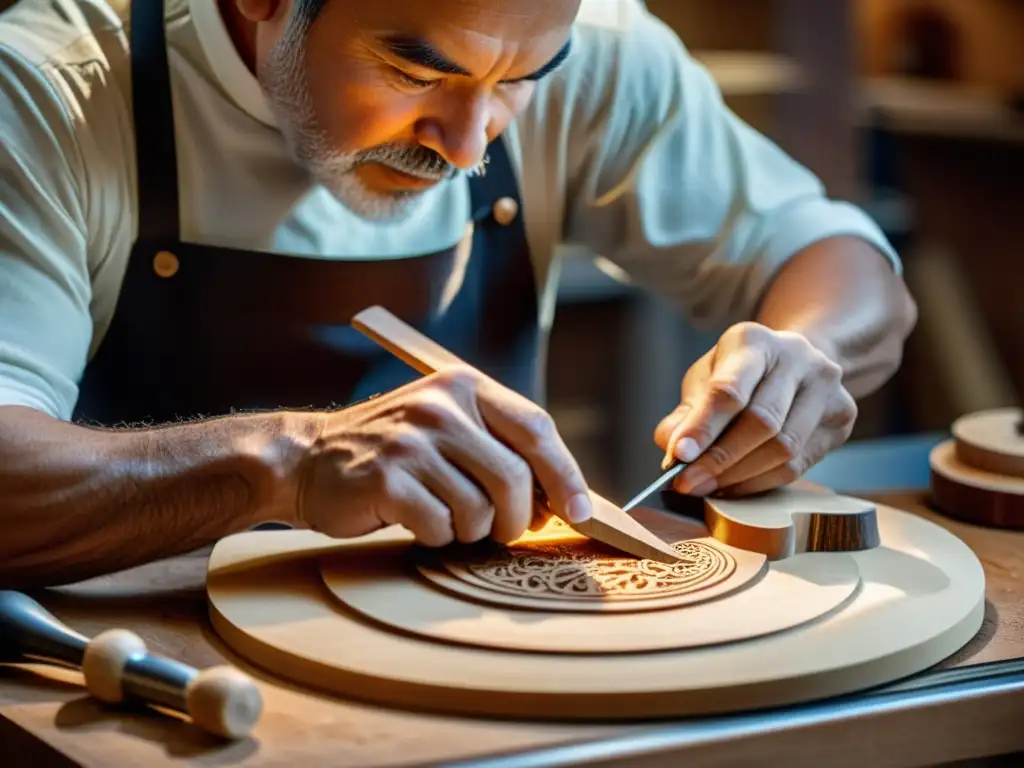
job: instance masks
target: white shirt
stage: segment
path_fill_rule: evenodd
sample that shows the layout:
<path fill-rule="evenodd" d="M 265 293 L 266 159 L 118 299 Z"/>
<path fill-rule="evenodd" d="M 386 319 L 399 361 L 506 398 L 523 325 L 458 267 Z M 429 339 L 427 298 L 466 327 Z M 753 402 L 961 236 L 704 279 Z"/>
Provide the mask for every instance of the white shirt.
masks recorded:
<path fill-rule="evenodd" d="M 816 240 L 835 235 L 856 235 L 872 243 L 900 269 L 898 258 L 878 227 L 858 207 L 827 199 L 819 180 L 727 110 L 713 81 L 669 28 L 634 0 L 584 0 L 574 34 L 574 51 L 561 69 L 540 84 L 528 107 L 505 131 L 524 201 L 522 210 L 540 292 L 540 322 L 546 331 L 553 319 L 562 246 L 584 247 L 617 265 L 634 280 L 678 301 L 696 325 L 710 328 L 747 318 L 779 265 Z M 136 233 L 137 207 L 126 0 L 23 0 L 0 18 L 0 402 L 32 406 L 59 418 L 70 418 L 77 398 L 77 383 L 109 325 Z M 167 0 L 167 29 L 179 170 L 183 241 L 327 259 L 400 257 L 448 248 L 462 236 L 469 212 L 468 186 L 464 180 L 435 189 L 414 219 L 396 226 L 363 221 L 352 214 L 292 163 L 254 76 L 240 59 L 217 10 L 216 0 Z"/>

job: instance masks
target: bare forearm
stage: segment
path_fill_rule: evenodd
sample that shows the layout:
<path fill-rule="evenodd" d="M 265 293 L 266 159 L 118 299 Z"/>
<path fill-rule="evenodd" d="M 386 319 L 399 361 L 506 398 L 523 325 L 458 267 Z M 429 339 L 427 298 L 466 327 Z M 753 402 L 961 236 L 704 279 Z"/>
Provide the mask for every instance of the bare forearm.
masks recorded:
<path fill-rule="evenodd" d="M 288 514 L 289 473 L 301 450 L 301 441 L 287 415 L 242 416 L 139 430 L 101 430 L 65 423 L 28 408 L 0 407 L 0 531 L 0 584 L 11 586 L 51 585 L 80 580 L 191 550 L 275 515 Z"/>
<path fill-rule="evenodd" d="M 819 242 L 801 252 L 777 276 L 760 307 L 757 322 L 777 330 L 796 331 L 806 336 L 844 368 L 844 385 L 856 399 L 876 390 L 892 376 L 901 363 L 904 343 L 916 321 L 916 307 L 903 282 L 893 271 L 888 262 L 867 243 L 859 239 L 843 237 Z"/>

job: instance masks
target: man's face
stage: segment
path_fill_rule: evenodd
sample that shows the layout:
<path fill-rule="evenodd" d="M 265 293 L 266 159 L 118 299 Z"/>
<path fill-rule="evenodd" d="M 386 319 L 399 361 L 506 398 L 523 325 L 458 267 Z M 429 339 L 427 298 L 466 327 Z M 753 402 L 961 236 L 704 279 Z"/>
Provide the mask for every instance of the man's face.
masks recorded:
<path fill-rule="evenodd" d="M 357 214 L 374 219 L 398 219 L 426 190 L 483 162 L 487 146 L 527 104 L 538 82 L 564 59 L 579 0 L 327 0 L 315 18 L 307 10 L 315 5 L 304 0 L 286 0 L 255 30 L 257 73 L 296 161 Z"/>

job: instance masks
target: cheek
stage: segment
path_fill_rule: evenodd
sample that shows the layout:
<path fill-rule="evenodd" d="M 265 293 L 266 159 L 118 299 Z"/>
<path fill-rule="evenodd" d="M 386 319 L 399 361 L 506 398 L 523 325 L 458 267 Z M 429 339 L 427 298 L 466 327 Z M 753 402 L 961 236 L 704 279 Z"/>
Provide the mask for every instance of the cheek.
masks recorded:
<path fill-rule="evenodd" d="M 492 117 L 488 129 L 489 140 L 492 140 L 505 130 L 510 122 L 522 112 L 528 105 L 536 90 L 536 83 L 525 83 L 499 95 L 495 99 L 495 104 L 492 110 Z"/>
<path fill-rule="evenodd" d="M 524 83 L 517 87 L 508 95 L 507 100 L 511 112 L 514 117 L 524 110 L 529 103 L 535 93 L 537 87 L 536 83 L 529 82 Z"/>
<path fill-rule="evenodd" d="M 384 86 L 362 82 L 348 74 L 318 79 L 322 82 L 311 88 L 314 107 L 319 124 L 336 150 L 351 151 L 364 149 L 411 135 L 413 127 L 420 115 L 419 102 Z"/>
<path fill-rule="evenodd" d="M 305 75 L 312 107 L 318 127 L 334 150 L 340 152 L 353 152 L 411 135 L 413 125 L 418 117 L 418 100 L 398 92 L 383 80 L 379 63 L 362 56 L 339 52 L 337 45 L 323 45 L 312 33 L 307 50 Z"/>

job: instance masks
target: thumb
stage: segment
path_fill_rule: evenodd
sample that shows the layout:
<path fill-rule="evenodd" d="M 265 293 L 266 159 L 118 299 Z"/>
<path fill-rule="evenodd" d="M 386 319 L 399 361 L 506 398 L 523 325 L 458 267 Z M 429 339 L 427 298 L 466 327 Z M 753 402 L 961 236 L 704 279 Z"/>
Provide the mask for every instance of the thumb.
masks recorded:
<path fill-rule="evenodd" d="M 654 433 L 654 442 L 662 451 L 667 451 L 672 441 L 673 434 L 677 431 L 679 425 L 683 423 L 691 408 L 689 404 L 684 402 L 679 404 L 676 408 L 662 419 L 657 426 Z"/>
<path fill-rule="evenodd" d="M 692 438 L 681 438 L 710 376 L 712 350 L 694 364 L 683 379 L 681 387 L 681 402 L 673 411 L 663 418 L 656 428 L 654 437 L 656 445 L 666 453 L 662 467 L 667 468 L 673 456 L 684 461 L 694 461 L 699 453 L 699 447 Z"/>

